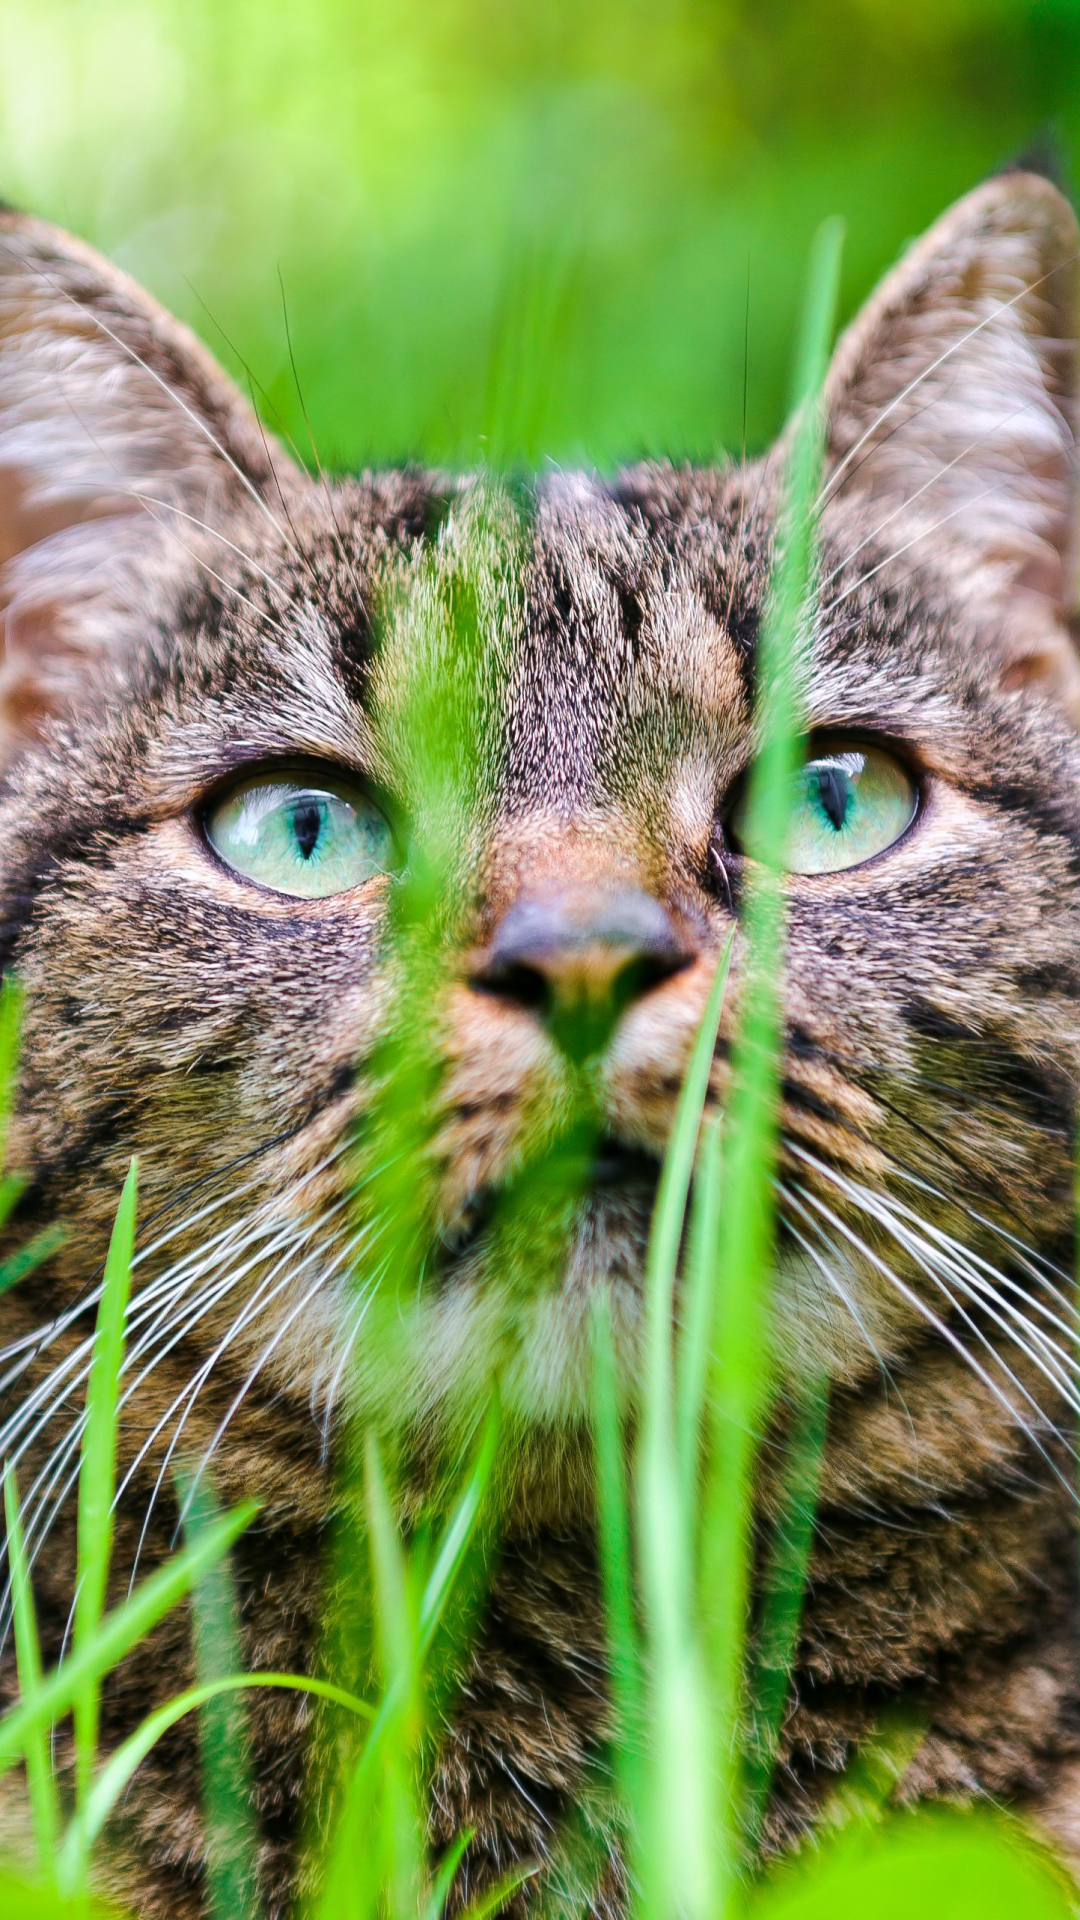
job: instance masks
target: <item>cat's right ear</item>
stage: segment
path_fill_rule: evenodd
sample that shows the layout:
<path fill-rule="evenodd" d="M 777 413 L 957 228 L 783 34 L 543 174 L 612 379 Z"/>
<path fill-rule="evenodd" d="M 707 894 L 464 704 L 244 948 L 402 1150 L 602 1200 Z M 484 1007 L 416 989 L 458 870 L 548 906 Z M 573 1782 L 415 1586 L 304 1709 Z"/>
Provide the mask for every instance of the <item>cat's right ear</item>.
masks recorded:
<path fill-rule="evenodd" d="M 0 766 L 38 729 L 44 717 L 77 701 L 93 678 L 102 650 L 120 653 L 167 615 L 202 556 L 210 567 L 231 519 L 242 510 L 271 510 L 303 484 L 299 470 L 260 427 L 253 410 L 192 334 L 163 311 L 125 275 L 81 243 L 37 219 L 0 209 L 0 717 Z"/>
<path fill-rule="evenodd" d="M 981 623 L 1003 684 L 1040 683 L 1060 696 L 1080 718 L 1080 661 L 1068 629 L 1077 609 L 1078 472 L 1078 228 L 1072 209 L 1052 182 L 1034 173 L 1013 170 L 996 176 L 957 202 L 901 260 L 841 337 L 825 388 L 829 421 L 825 499 L 855 505 L 867 531 L 859 534 L 867 568 L 883 553 L 925 554 L 952 567 L 964 591 L 990 606 L 993 617 Z"/>

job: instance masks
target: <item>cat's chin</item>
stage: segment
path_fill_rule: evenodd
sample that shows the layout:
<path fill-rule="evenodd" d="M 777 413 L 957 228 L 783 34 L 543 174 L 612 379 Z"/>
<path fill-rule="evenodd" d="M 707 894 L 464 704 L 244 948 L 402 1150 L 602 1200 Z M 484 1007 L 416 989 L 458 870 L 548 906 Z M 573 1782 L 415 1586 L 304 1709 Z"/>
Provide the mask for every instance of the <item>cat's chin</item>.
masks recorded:
<path fill-rule="evenodd" d="M 540 1284 L 526 1257 L 515 1277 L 515 1244 L 511 1233 L 498 1260 L 499 1193 L 477 1196 L 460 1239 L 450 1241 L 423 1291 L 408 1304 L 389 1355 L 379 1342 L 357 1342 L 351 1384 L 359 1417 L 420 1432 L 455 1460 L 485 1414 L 497 1378 L 499 1401 L 535 1498 L 537 1477 L 564 1478 L 581 1443 L 591 1448 L 596 1308 L 605 1308 L 619 1375 L 631 1403 L 641 1376 L 645 1342 L 644 1279 L 650 1226 L 660 1168 L 653 1156 L 604 1141 L 547 1281 Z M 772 1346 L 780 1372 L 790 1380 L 852 1382 L 877 1367 L 890 1330 L 881 1324 L 858 1271 L 840 1259 L 844 1282 L 793 1246 L 783 1246 L 771 1292 Z"/>
<path fill-rule="evenodd" d="M 661 1165 L 650 1155 L 605 1139 L 592 1159 L 580 1192 L 568 1202 L 561 1232 L 556 1228 L 547 1247 L 538 1246 L 535 1218 L 523 1211 L 517 1223 L 499 1188 L 474 1195 L 457 1231 L 447 1236 L 420 1294 L 406 1310 L 407 1332 L 397 1349 L 409 1377 L 389 1396 L 378 1347 L 357 1353 L 356 1386 L 361 1405 L 425 1426 L 456 1427 L 488 1400 L 496 1377 L 503 1409 L 518 1428 L 565 1432 L 587 1417 L 593 1372 L 594 1318 L 598 1303 L 606 1301 L 620 1374 L 633 1379 L 639 1366 L 642 1292 L 648 1237 Z"/>
<path fill-rule="evenodd" d="M 566 1203 L 562 1219 L 550 1218 L 551 1259 L 569 1279 L 578 1265 L 592 1253 L 603 1262 L 609 1255 L 635 1277 L 640 1267 L 640 1251 L 646 1245 L 661 1171 L 661 1161 L 652 1153 L 605 1135 L 587 1156 L 561 1164 L 554 1177 L 564 1179 Z M 521 1237 L 514 1227 L 512 1191 L 493 1182 L 471 1193 L 443 1232 L 430 1272 L 430 1284 L 446 1293 L 479 1266 L 498 1273 L 503 1257 L 499 1234 L 511 1257 Z M 530 1244 L 527 1265 L 535 1287 L 537 1271 L 543 1271 L 543 1252 L 535 1243 Z M 526 1207 L 530 1238 L 535 1232 L 536 1209 Z M 545 1210 L 550 1217 L 557 1213 L 558 1204 L 548 1192 Z M 636 1251 L 627 1258 L 624 1243 L 630 1238 Z"/>

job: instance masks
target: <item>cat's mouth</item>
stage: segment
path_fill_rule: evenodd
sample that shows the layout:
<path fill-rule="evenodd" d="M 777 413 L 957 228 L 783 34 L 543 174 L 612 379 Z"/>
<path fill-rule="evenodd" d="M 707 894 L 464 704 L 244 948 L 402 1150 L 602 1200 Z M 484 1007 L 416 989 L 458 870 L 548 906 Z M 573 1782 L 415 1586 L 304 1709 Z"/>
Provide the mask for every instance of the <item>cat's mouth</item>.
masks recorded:
<path fill-rule="evenodd" d="M 537 1227 L 551 1232 L 553 1246 L 561 1236 L 565 1243 L 616 1218 L 624 1228 L 637 1229 L 645 1246 L 661 1169 L 660 1159 L 649 1151 L 604 1135 L 587 1155 L 563 1158 L 546 1183 L 540 1181 L 532 1193 L 527 1183 L 489 1182 L 471 1194 L 439 1236 L 440 1270 L 445 1273 L 481 1259 L 493 1245 L 501 1224 L 512 1232 L 514 1217 L 527 1221 L 531 1202 Z"/>

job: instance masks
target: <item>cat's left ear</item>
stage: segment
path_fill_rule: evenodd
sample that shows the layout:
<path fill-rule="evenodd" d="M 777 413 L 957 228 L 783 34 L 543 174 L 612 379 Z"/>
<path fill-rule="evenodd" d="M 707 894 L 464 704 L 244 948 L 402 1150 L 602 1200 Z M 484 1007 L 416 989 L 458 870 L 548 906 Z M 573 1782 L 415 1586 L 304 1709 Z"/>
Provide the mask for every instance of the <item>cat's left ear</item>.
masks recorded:
<path fill-rule="evenodd" d="M 117 666 L 149 635 L 169 632 L 189 587 L 216 576 L 225 560 L 269 524 L 276 531 L 309 484 L 242 395 L 195 337 L 108 260 L 48 223 L 0 207 L 0 767 L 37 735 L 47 718 L 99 695 L 105 663 Z"/>
<path fill-rule="evenodd" d="M 828 376 L 827 500 L 856 499 L 873 514 L 874 552 L 903 548 L 913 561 L 930 554 L 957 568 L 975 594 L 993 596 L 1002 681 L 1014 685 L 1037 679 L 1054 686 L 1080 711 L 1080 664 L 1067 624 L 1076 610 L 1078 509 L 1077 360 L 1078 228 L 1072 209 L 1053 183 L 1037 174 L 1014 172 L 997 175 L 960 201 L 908 252 L 842 336 Z"/>

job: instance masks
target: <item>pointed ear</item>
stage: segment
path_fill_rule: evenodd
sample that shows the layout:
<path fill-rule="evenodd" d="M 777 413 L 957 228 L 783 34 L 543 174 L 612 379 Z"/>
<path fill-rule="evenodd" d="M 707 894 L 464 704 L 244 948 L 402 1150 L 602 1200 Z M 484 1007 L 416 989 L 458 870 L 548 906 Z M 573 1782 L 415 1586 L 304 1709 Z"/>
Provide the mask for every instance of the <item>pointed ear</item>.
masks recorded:
<path fill-rule="evenodd" d="M 202 558 L 220 568 L 223 548 L 207 528 L 221 529 L 239 509 L 280 511 L 279 488 L 288 496 L 302 483 L 299 471 L 261 430 L 252 410 L 194 337 L 120 272 L 83 245 L 45 223 L 4 210 L 0 218 L 0 763 L 36 731 L 42 717 L 80 697 L 103 650 L 120 651 L 166 618 Z"/>
<path fill-rule="evenodd" d="M 825 391 L 829 417 L 826 500 L 861 498 L 870 503 L 883 545 L 956 559 L 974 590 L 992 593 L 1002 605 L 1007 640 L 1001 673 L 1014 684 L 1037 676 L 1080 683 L 1075 653 L 1063 627 L 1076 601 L 1077 473 L 1076 425 L 1078 229 L 1071 207 L 1048 179 L 1016 171 L 996 176 L 956 204 L 892 271 L 838 343 Z"/>

